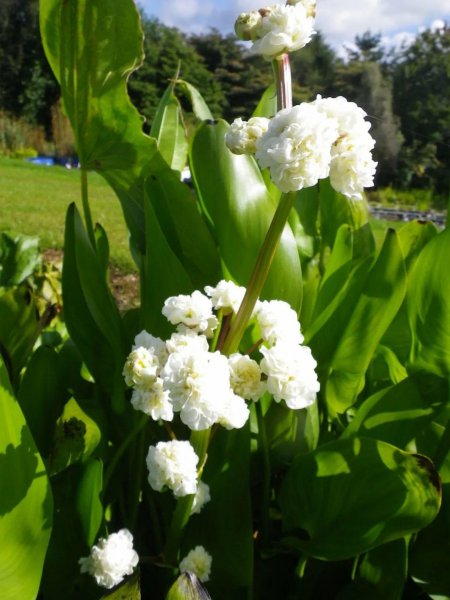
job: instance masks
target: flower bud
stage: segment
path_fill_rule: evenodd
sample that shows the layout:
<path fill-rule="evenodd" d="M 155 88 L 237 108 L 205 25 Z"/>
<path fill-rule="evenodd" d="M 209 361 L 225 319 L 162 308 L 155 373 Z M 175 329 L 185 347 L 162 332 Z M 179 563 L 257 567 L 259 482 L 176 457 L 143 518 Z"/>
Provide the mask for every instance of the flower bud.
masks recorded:
<path fill-rule="evenodd" d="M 249 13 L 241 13 L 235 23 L 235 31 L 238 38 L 245 41 L 254 41 L 258 36 L 259 29 L 262 21 L 262 17 L 259 11 L 253 11 Z"/>
<path fill-rule="evenodd" d="M 315 17 L 316 15 L 316 0 L 288 0 L 286 4 L 291 5 L 295 5 L 300 3 L 304 6 L 306 10 L 307 16 L 311 17 Z"/>

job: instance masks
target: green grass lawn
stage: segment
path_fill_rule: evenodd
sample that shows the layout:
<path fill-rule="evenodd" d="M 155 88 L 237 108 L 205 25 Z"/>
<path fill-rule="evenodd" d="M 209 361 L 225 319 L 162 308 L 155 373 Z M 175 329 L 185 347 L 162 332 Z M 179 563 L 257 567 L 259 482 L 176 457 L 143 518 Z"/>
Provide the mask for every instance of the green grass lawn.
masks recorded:
<path fill-rule="evenodd" d="M 61 167 L 49 167 L 33 165 L 22 160 L 16 160 L 0 157 L 0 231 L 40 236 L 41 249 L 54 248 L 62 248 L 64 236 L 64 224 L 66 211 L 69 204 L 75 200 L 81 212 L 80 186 L 80 173 L 76 170 L 71 171 Z M 89 177 L 89 193 L 94 222 L 100 222 L 107 231 L 110 244 L 112 262 L 125 271 L 136 270 L 131 258 L 128 246 L 128 235 L 119 201 L 106 183 L 99 175 L 92 173 Z M 372 226 L 378 244 L 380 244 L 388 227 L 400 228 L 404 222 L 391 222 L 373 219 Z"/>
<path fill-rule="evenodd" d="M 68 205 L 75 200 L 81 213 L 80 182 L 80 173 L 76 170 L 71 171 L 61 167 L 49 167 L 34 165 L 22 160 L 17 160 L 0 157 L 0 231 L 39 236 L 41 248 L 63 248 L 65 215 Z M 108 234 L 112 262 L 124 270 L 135 270 L 128 247 L 128 232 L 124 221 L 120 204 L 114 193 L 99 175 L 92 173 L 89 177 L 89 194 L 93 220 L 102 224 Z"/>

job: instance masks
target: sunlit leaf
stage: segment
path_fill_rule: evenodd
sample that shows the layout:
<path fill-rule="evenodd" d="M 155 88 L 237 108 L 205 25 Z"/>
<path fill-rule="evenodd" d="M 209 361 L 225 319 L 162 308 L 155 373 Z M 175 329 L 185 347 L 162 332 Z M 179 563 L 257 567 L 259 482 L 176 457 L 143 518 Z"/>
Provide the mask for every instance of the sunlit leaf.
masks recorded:
<path fill-rule="evenodd" d="M 13 395 L 4 364 L 0 357 L 0 416 L 2 424 L 0 429 L 0 534 L 2 542 L 0 546 L 0 597 L 10 600 L 21 600 L 37 597 L 43 566 L 51 531 L 53 506 L 51 489 L 45 468 L 19 406 Z"/>
<path fill-rule="evenodd" d="M 281 488 L 279 500 L 282 511 L 286 543 L 311 556 L 329 560 L 342 560 L 365 552 L 382 544 L 402 538 L 427 526 L 436 516 L 439 510 L 441 498 L 439 478 L 431 462 L 423 456 L 408 454 L 395 447 L 380 441 L 367 438 L 351 438 L 328 443 L 308 454 L 299 457 L 289 470 Z"/>

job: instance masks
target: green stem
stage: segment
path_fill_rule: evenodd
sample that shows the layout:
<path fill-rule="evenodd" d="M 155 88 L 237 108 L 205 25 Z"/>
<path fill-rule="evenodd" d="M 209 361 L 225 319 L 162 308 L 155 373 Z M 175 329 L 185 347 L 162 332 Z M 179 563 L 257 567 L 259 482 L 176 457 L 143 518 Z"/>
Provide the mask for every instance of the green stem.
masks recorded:
<path fill-rule="evenodd" d="M 269 516 L 271 485 L 271 468 L 267 436 L 261 402 L 257 402 L 254 404 L 256 412 L 258 427 L 258 447 L 262 456 L 263 476 L 263 488 L 261 498 L 261 537 L 263 544 L 266 543 L 269 538 Z"/>
<path fill-rule="evenodd" d="M 277 90 L 277 109 L 279 110 L 292 107 L 292 85 L 290 63 L 288 54 L 284 54 L 273 61 L 274 76 Z"/>
<path fill-rule="evenodd" d="M 261 248 L 242 303 L 236 316 L 231 325 L 229 333 L 222 348 L 222 353 L 228 355 L 237 351 L 244 332 L 258 298 L 259 297 L 268 275 L 278 243 L 281 237 L 282 233 L 295 200 L 295 193 L 291 193 L 282 195 L 268 232 Z"/>
<path fill-rule="evenodd" d="M 148 421 L 148 417 L 144 414 L 127 436 L 122 442 L 117 449 L 110 462 L 105 472 L 103 489 L 106 490 L 108 484 L 116 466 L 119 461 L 123 455 L 129 445 L 140 431 L 145 426 Z"/>
<path fill-rule="evenodd" d="M 183 497 L 178 500 L 172 519 L 168 535 L 164 552 L 164 559 L 166 564 L 172 565 L 176 565 L 180 543 L 184 527 L 185 527 L 189 520 L 195 495 L 191 494 Z M 190 442 L 199 458 L 198 469 L 198 478 L 200 478 L 207 456 L 207 450 L 210 438 L 211 428 L 203 431 L 192 431 L 191 435 Z"/>
<path fill-rule="evenodd" d="M 95 235 L 92 217 L 90 209 L 88 194 L 88 183 L 87 172 L 85 168 L 81 168 L 81 193 L 83 210 L 87 232 L 88 232 L 88 236 L 94 249 L 96 248 Z"/>

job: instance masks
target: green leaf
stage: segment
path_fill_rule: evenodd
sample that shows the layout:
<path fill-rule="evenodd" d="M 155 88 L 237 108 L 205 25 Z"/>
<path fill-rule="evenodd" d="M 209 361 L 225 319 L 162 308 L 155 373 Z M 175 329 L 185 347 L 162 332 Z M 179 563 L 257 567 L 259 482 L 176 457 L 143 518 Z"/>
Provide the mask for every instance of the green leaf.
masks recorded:
<path fill-rule="evenodd" d="M 50 460 L 50 474 L 54 475 L 65 469 L 69 466 L 81 460 L 85 461 L 94 451 L 100 442 L 101 436 L 101 432 L 95 421 L 87 415 L 76 401 L 72 398 L 65 406 L 62 415 L 57 421 L 52 452 Z"/>
<path fill-rule="evenodd" d="M 254 159 L 248 156 L 236 156 L 225 147 L 224 136 L 229 126 L 222 120 L 212 123 L 204 122 L 195 135 L 191 149 L 191 168 L 202 206 L 213 228 L 213 233 L 217 240 L 224 270 L 228 277 L 243 285 L 247 284 L 255 263 L 258 252 L 267 232 L 275 210 L 275 205 L 265 185 Z M 301 268 L 295 239 L 289 226 L 286 226 L 281 240 L 275 255 L 270 273 L 263 291 L 263 296 L 267 298 L 277 298 L 289 302 L 294 309 L 298 310 L 301 304 L 302 287 L 301 282 Z"/>
<path fill-rule="evenodd" d="M 376 439 L 393 444 L 401 448 L 405 448 L 433 419 L 437 413 L 447 403 L 447 382 L 432 375 L 418 373 L 405 379 L 396 385 L 383 389 L 366 399 L 357 410 L 354 417 L 342 435 L 342 437 L 349 437 L 353 435 L 359 435 Z"/>
<path fill-rule="evenodd" d="M 354 257 L 363 256 L 373 253 L 375 246 L 373 235 L 370 228 L 369 221 L 368 205 L 366 200 L 352 200 L 334 190 L 327 178 L 320 181 L 320 209 L 321 231 L 323 242 L 326 246 L 333 247 L 336 235 L 339 228 L 344 224 L 350 225 L 354 232 Z"/>
<path fill-rule="evenodd" d="M 19 405 L 13 395 L 4 363 L 0 357 L 0 416 L 2 425 L 0 431 L 0 534 L 2 542 L 0 546 L 0 597 L 10 600 L 23 600 L 37 596 L 52 525 L 53 506 L 51 489 L 44 465 L 36 447 Z"/>
<path fill-rule="evenodd" d="M 179 87 L 189 96 L 193 111 L 196 117 L 200 120 L 213 120 L 213 116 L 210 110 L 205 101 L 197 89 L 189 83 L 181 79 L 177 79 L 176 85 Z"/>
<path fill-rule="evenodd" d="M 264 92 L 253 113 L 251 117 L 259 117 L 272 118 L 277 112 L 277 95 L 275 85 L 272 82 Z"/>
<path fill-rule="evenodd" d="M 20 235 L 15 237 L 3 232 L 0 235 L 0 286 L 11 286 L 20 284 L 36 270 L 40 264 L 39 241 L 38 237 L 32 237 Z"/>
<path fill-rule="evenodd" d="M 319 423 L 318 404 L 314 403 L 309 409 L 291 410 L 273 401 L 264 417 L 268 445 L 270 449 L 272 468 L 276 470 L 279 465 L 284 467 L 291 464 L 294 457 L 301 452 L 306 453 L 316 448 L 319 440 Z"/>
<path fill-rule="evenodd" d="M 207 591 L 195 575 L 189 572 L 185 572 L 180 575 L 170 589 L 166 597 L 166 600 L 211 600 L 211 598 Z"/>
<path fill-rule="evenodd" d="M 412 333 L 411 368 L 425 370 L 447 378 L 450 374 L 450 279 L 448 275 L 448 266 L 450 262 L 450 230 L 446 229 L 430 241 L 425 247 L 417 260 L 411 273 L 407 297 L 409 321 Z"/>
<path fill-rule="evenodd" d="M 188 145 L 184 125 L 182 119 L 182 113 L 180 104 L 174 93 L 176 82 L 176 78 L 168 86 L 158 106 L 152 125 L 150 135 L 157 140 L 159 151 L 167 163 L 172 169 L 181 173 L 186 164 L 188 151 Z"/>
<path fill-rule="evenodd" d="M 41 326 L 35 302 L 30 288 L 25 283 L 11 289 L 0 289 L 0 352 L 14 381 L 30 355 L 41 330 Z"/>
<path fill-rule="evenodd" d="M 322 446 L 310 453 L 299 457 L 290 468 L 280 490 L 279 500 L 282 512 L 285 543 L 313 557 L 328 560 L 342 560 L 368 551 L 382 544 L 402 538 L 427 526 L 438 514 L 441 499 L 439 478 L 431 462 L 423 456 L 409 454 L 381 441 L 357 437 L 350 439 L 342 439 Z"/>
<path fill-rule="evenodd" d="M 124 408 L 124 385 L 121 373 L 128 349 L 125 332 L 118 311 L 107 284 L 102 257 L 97 255 L 90 243 L 76 207 L 73 203 L 68 210 L 66 220 L 62 286 L 65 319 L 69 333 L 79 348 L 85 362 L 95 379 L 111 395 L 114 409 L 119 412 Z M 102 361 L 97 359 L 102 355 Z"/>
<path fill-rule="evenodd" d="M 249 590 L 252 586 L 253 566 L 252 515 L 251 517 L 249 472 L 250 466 L 250 433 L 248 424 L 243 429 L 228 431 L 221 428 L 214 434 L 214 441 L 208 452 L 208 458 L 202 478 L 210 487 L 211 501 L 206 504 L 199 515 L 193 515 L 187 526 L 182 546 L 182 556 L 200 543 L 213 558 L 211 580 L 207 586 L 214 600 L 227 600 L 231 598 L 239 600 L 248 598 Z"/>
<path fill-rule="evenodd" d="M 382 598 L 386 600 L 401 600 L 403 596 L 403 591 L 406 580 L 408 568 L 408 539 L 400 539 L 378 547 L 368 552 L 361 560 L 355 580 L 345 590 L 337 596 L 337 600 L 372 600 L 378 600 Z"/>
<path fill-rule="evenodd" d="M 32 356 L 26 370 L 19 389 L 18 399 L 40 453 L 46 459 L 51 449 L 52 439 L 57 419 L 61 414 L 67 397 L 65 383 L 62 377 L 62 365 L 59 355 L 51 348 L 40 346 Z"/>
<path fill-rule="evenodd" d="M 76 505 L 83 532 L 84 540 L 88 547 L 92 547 L 97 537 L 103 518 L 103 506 L 100 497 L 103 485 L 103 465 L 101 459 L 89 459 L 84 467 L 77 490 L 76 497 Z"/>
<path fill-rule="evenodd" d="M 366 371 L 379 342 L 401 306 L 406 292 L 406 275 L 403 258 L 393 229 L 388 231 L 385 241 L 378 257 L 368 274 L 361 294 L 353 308 L 351 316 L 340 339 L 330 364 L 331 371 L 326 386 L 327 401 L 332 410 L 341 413 L 354 403 L 363 385 Z"/>
<path fill-rule="evenodd" d="M 141 272 L 141 294 L 143 309 L 143 327 L 155 335 L 169 335 L 172 328 L 166 319 L 162 316 L 161 312 L 165 299 L 173 295 L 192 292 L 194 287 L 189 276 L 178 258 L 173 251 L 159 223 L 150 199 L 146 197 L 145 225 L 147 245 L 145 254 L 143 258 L 143 266 Z"/>
<path fill-rule="evenodd" d="M 167 170 L 153 175 L 146 180 L 146 192 L 150 200 L 156 217 L 169 245 L 187 272 L 195 287 L 199 289 L 208 284 L 215 284 L 220 278 L 220 260 L 215 242 L 204 220 L 200 214 L 194 195 L 191 189 L 180 181 L 173 172 Z M 148 244 L 152 244 L 151 233 L 147 233 L 146 237 Z M 158 252 L 158 246 L 154 244 L 153 252 Z"/>
<path fill-rule="evenodd" d="M 65 110 L 71 122 L 82 167 L 95 170 L 114 169 L 124 170 L 135 163 L 137 154 L 149 145 L 148 139 L 142 132 L 142 119 L 130 102 L 126 88 L 127 77 L 141 65 L 143 59 L 142 32 L 137 8 L 132 0 L 113 2 L 109 0 L 79 0 L 75 2 L 61 2 L 57 0 L 40 0 L 41 34 L 45 51 L 51 67 L 60 84 Z"/>

